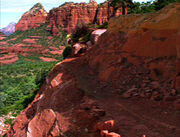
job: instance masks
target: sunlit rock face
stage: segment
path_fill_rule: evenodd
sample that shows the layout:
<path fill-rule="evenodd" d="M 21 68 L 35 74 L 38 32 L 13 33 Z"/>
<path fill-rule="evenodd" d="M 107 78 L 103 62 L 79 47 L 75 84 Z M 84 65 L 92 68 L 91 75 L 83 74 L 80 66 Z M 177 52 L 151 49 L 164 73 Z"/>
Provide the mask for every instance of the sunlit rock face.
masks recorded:
<path fill-rule="evenodd" d="M 99 5 L 94 1 L 89 1 L 91 2 L 87 4 L 85 3 L 78 3 L 80 4 L 69 2 L 71 3 L 66 3 L 63 5 L 57 8 L 52 9 L 49 14 L 48 17 L 47 22 L 49 22 L 49 25 L 53 34 L 56 35 L 56 33 L 58 33 L 57 27 L 61 27 L 62 29 L 68 33 L 71 33 L 76 26 L 80 24 L 92 24 L 97 23 L 95 24 L 101 25 L 106 22 L 113 16 L 118 16 L 122 15 L 122 9 L 120 8 L 116 11 L 114 11 L 114 8 L 110 6 L 110 3 L 106 2 L 100 5 Z"/>
<path fill-rule="evenodd" d="M 22 17 L 18 23 L 17 23 L 15 28 L 16 32 L 17 30 L 24 31 L 35 27 L 39 27 L 42 24 L 46 22 L 47 13 L 44 9 L 42 5 L 39 3 L 38 3 L 32 7 L 28 12 L 24 13 Z"/>
<path fill-rule="evenodd" d="M 52 8 L 54 9 L 50 10 L 49 14 L 44 10 L 43 6 L 39 3 L 38 3 L 32 7 L 29 11 L 25 13 L 17 24 L 15 28 L 16 32 L 17 30 L 24 31 L 35 27 L 39 27 L 42 24 L 46 22 L 50 25 L 47 27 L 49 27 L 53 35 L 56 35 L 59 31 L 59 27 L 68 33 L 71 33 L 76 26 L 82 24 L 96 24 L 101 25 L 106 22 L 112 17 L 114 16 L 118 16 L 122 15 L 122 8 L 115 10 L 112 6 L 111 7 L 109 2 L 105 2 L 101 4 L 98 5 L 95 1 L 91 1 L 87 4 L 88 3 L 74 3 L 72 2 L 66 3 L 62 5 L 57 8 Z M 127 13 L 128 12 L 124 13 L 127 14 Z"/>

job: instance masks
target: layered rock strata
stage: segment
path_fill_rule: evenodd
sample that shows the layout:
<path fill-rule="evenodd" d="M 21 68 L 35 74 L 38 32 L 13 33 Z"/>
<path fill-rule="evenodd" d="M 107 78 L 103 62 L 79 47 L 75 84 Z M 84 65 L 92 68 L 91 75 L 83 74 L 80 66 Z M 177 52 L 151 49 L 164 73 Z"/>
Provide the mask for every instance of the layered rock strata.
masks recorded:
<path fill-rule="evenodd" d="M 28 12 L 24 13 L 19 22 L 16 24 L 15 28 L 16 32 L 17 30 L 24 31 L 35 27 L 39 27 L 42 24 L 46 22 L 47 13 L 44 9 L 42 5 L 39 3 L 38 3 L 32 7 Z"/>

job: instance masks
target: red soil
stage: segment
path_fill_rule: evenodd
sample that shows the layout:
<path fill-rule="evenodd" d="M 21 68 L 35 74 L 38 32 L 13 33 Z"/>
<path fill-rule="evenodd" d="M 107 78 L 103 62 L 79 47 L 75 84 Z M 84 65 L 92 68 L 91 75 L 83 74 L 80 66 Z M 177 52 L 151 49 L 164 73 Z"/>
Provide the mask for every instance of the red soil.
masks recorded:
<path fill-rule="evenodd" d="M 6 38 L 7 37 L 0 36 L 0 40 L 2 40 Z"/>
<path fill-rule="evenodd" d="M 8 62 L 11 64 L 17 60 L 18 58 L 13 59 L 9 60 L 9 57 L 10 59 L 12 54 L 18 56 L 18 54 L 22 55 L 23 56 L 30 56 L 34 53 L 35 54 L 42 55 L 46 56 L 44 55 L 55 55 L 59 56 L 62 55 L 64 48 L 65 47 L 58 48 L 60 49 L 56 48 L 50 47 L 49 48 L 41 46 L 42 45 L 38 45 L 34 42 L 36 41 L 34 40 L 31 41 L 26 39 L 23 41 L 30 42 L 32 43 L 30 44 L 26 44 L 22 43 L 16 44 L 10 47 L 6 45 L 4 47 L 0 47 L 0 52 L 2 55 L 1 59 L 2 58 L 4 58 L 1 62 L 1 64 L 8 64 Z M 56 59 L 50 58 L 42 57 L 40 58 L 44 61 L 56 61 Z M 4 44 L 7 44 L 7 42 L 4 42 Z M 4 54 L 4 53 L 8 53 L 9 54 Z"/>
<path fill-rule="evenodd" d="M 23 42 L 31 44 L 36 44 L 36 40 L 35 42 L 36 39 L 24 39 Z"/>
<path fill-rule="evenodd" d="M 56 59 L 44 57 L 40 57 L 40 59 L 46 62 L 58 61 Z"/>
<path fill-rule="evenodd" d="M 5 41 L 0 41 L 0 45 L 7 45 L 7 42 Z"/>
<path fill-rule="evenodd" d="M 179 99 L 180 95 L 179 84 L 180 78 L 179 59 L 179 46 L 177 34 L 179 34 L 179 22 L 180 4 L 175 4 L 167 7 L 157 14 L 147 15 L 145 21 L 144 16 L 140 17 L 136 16 L 128 16 L 112 19 L 109 24 L 110 28 L 99 38 L 98 43 L 88 50 L 86 54 L 76 58 L 71 58 L 67 59 L 62 62 L 57 64 L 46 79 L 43 85 L 32 103 L 17 117 L 7 135 L 9 137 L 13 136 L 20 137 L 25 135 L 35 137 L 50 137 L 54 136 L 83 137 L 102 137 L 106 136 L 117 137 L 121 136 L 124 137 L 179 137 L 180 133 L 180 113 L 179 109 L 180 103 Z M 149 21 L 155 19 L 156 23 Z"/>
<path fill-rule="evenodd" d="M 0 65 L 9 64 L 13 64 L 14 63 L 19 59 L 17 55 L 15 54 L 10 54 L 12 53 L 5 55 L 1 57 L 0 58 Z"/>

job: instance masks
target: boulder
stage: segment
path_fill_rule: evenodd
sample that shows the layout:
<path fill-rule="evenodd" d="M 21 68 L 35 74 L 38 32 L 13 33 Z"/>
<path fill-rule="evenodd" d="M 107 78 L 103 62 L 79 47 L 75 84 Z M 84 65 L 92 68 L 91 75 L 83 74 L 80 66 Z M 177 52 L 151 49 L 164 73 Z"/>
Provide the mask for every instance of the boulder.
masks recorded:
<path fill-rule="evenodd" d="M 122 137 L 120 135 L 114 132 L 110 132 L 109 134 L 108 130 L 102 130 L 101 133 L 101 137 Z"/>
<path fill-rule="evenodd" d="M 119 134 L 112 132 L 108 133 L 107 133 L 105 137 L 121 137 Z"/>
<path fill-rule="evenodd" d="M 77 43 L 71 47 L 73 47 L 73 55 L 77 55 L 82 53 L 85 52 L 85 51 L 87 47 L 85 44 Z"/>
<path fill-rule="evenodd" d="M 98 122 L 100 123 L 95 124 L 94 129 L 94 131 L 98 131 L 105 130 L 112 131 L 113 130 L 115 125 L 114 126 L 115 122 L 114 120 L 107 120 L 109 121 L 105 121 L 104 123 Z"/>
<path fill-rule="evenodd" d="M 93 44 L 97 43 L 98 40 L 101 35 L 107 31 L 106 29 L 98 29 L 94 31 L 91 33 L 90 39 L 92 43 Z"/>

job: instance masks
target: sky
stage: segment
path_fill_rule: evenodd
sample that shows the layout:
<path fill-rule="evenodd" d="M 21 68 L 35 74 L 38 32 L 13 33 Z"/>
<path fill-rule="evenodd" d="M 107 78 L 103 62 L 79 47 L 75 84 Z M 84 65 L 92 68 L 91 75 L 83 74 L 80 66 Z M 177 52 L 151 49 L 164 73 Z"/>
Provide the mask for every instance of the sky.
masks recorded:
<path fill-rule="evenodd" d="M 78 2 L 84 2 L 88 3 L 90 1 L 88 0 L 0 0 L 0 28 L 3 28 L 7 26 L 10 22 L 14 22 L 17 23 L 20 19 L 23 14 L 24 13 L 30 9 L 34 5 L 39 2 L 42 3 L 42 4 L 47 12 L 51 9 L 55 7 L 59 7 L 61 5 L 65 2 L 71 2 L 69 1 Z M 143 2 L 150 1 L 148 0 L 135 0 L 133 1 Z M 101 3 L 105 1 L 106 0 L 95 0 L 99 3 Z"/>

